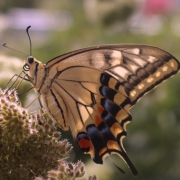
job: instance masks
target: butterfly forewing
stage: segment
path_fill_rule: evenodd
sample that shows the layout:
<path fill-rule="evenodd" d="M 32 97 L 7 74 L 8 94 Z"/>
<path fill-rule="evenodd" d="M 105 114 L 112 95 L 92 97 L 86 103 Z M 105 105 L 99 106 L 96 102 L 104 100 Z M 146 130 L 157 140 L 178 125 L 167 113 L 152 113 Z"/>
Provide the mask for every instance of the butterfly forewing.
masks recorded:
<path fill-rule="evenodd" d="M 36 79 L 41 78 L 41 84 L 37 85 L 32 79 L 31 81 L 41 96 L 42 104 L 46 109 L 64 130 L 71 129 L 73 135 L 80 149 L 85 153 L 89 153 L 96 163 L 102 164 L 105 157 L 114 154 L 118 154 L 128 165 L 132 172 L 136 175 L 137 171 L 129 159 L 123 147 L 122 141 L 126 134 L 126 125 L 132 120 L 129 110 L 137 101 L 141 97 L 163 81 L 179 71 L 179 64 L 178 60 L 168 53 L 158 48 L 144 45 L 104 45 L 100 46 L 91 47 L 71 52 L 55 58 L 50 61 L 44 66 L 44 70 L 39 71 L 36 66 Z M 30 67 L 30 75 L 34 69 L 28 64 Z M 45 71 L 44 75 L 40 74 Z"/>

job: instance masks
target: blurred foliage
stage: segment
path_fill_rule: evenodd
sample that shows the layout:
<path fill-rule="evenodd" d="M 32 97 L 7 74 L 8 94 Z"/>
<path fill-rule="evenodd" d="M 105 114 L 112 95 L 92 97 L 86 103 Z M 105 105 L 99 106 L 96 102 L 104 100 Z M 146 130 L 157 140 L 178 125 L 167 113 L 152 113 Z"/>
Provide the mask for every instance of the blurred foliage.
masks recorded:
<path fill-rule="evenodd" d="M 0 8 L 2 12 L 6 12 L 9 8 L 19 7 L 17 8 L 30 7 L 28 8 L 33 7 L 34 7 L 35 1 L 33 0 L 29 1 L 15 0 L 17 1 L 5 0 L 1 0 L 0 5 L 1 8 Z"/>
<path fill-rule="evenodd" d="M 180 146 L 178 140 L 180 136 L 180 98 L 179 94 L 180 90 L 180 83 L 178 83 L 179 74 L 164 83 L 144 97 L 132 109 L 133 122 L 127 127 L 128 135 L 124 141 L 126 150 L 137 169 L 140 174 L 135 178 L 120 159 L 115 158 L 116 163 L 126 170 L 126 175 L 122 175 L 110 162 L 109 169 L 114 171 L 112 177 L 107 177 L 107 179 L 120 180 L 118 179 L 155 180 L 163 179 L 166 180 L 178 180 L 180 176 Z M 134 0 L 131 6 L 124 0 L 117 6 L 112 5 L 109 11 L 104 10 L 105 3 L 109 3 L 109 1 L 103 0 L 94 0 L 90 1 L 86 0 L 73 1 L 73 0 L 60 1 L 52 0 L 51 2 L 47 0 L 39 0 L 35 7 L 53 10 L 65 10 L 70 13 L 73 18 L 73 23 L 71 27 L 65 31 L 49 32 L 45 35 L 50 36 L 42 46 L 36 46 L 38 40 L 33 37 L 33 33 L 30 32 L 33 45 L 33 55 L 41 61 L 45 62 L 59 55 L 76 49 L 98 44 L 121 43 L 130 43 L 147 44 L 159 47 L 169 52 L 179 59 L 180 55 L 179 46 L 180 44 L 179 37 L 174 35 L 171 30 L 170 25 L 174 14 L 163 15 L 163 26 L 160 32 L 152 37 L 145 34 L 131 34 L 132 30 L 138 28 L 128 24 L 129 17 L 136 11 L 138 11 L 138 6 Z M 82 154 L 75 144 L 76 158 L 84 160 L 90 157 Z M 101 174 L 105 174 L 104 170 L 100 173 L 98 169 L 94 168 L 94 174 L 99 174 L 99 179 L 101 179 Z M 71 135 L 66 132 L 62 133 L 62 137 L 68 137 L 73 142 Z M 13 36 L 14 43 L 17 44 L 17 36 Z M 24 48 L 28 49 L 28 43 L 24 43 L 24 44 Z M 11 33 L 6 31 L 6 35 L 11 36 L 12 30 Z M 93 1 L 95 4 L 91 10 L 90 8 Z M 117 0 L 112 0 L 111 3 L 117 3 Z M 141 19 L 137 19 L 137 21 L 141 21 Z"/>

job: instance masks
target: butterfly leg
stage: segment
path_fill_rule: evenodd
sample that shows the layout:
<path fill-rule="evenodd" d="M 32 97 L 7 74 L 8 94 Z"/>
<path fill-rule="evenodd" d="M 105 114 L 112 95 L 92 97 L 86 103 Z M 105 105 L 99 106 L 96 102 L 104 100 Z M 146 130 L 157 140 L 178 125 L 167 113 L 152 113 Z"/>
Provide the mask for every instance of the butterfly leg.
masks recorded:
<path fill-rule="evenodd" d="M 1 89 L 5 89 L 7 86 L 8 85 L 9 85 L 11 81 L 12 81 L 14 77 L 17 77 L 10 87 L 7 89 L 11 89 L 17 81 L 19 77 L 20 78 L 23 79 L 20 81 L 22 82 L 22 80 L 23 80 L 30 81 L 26 78 L 27 74 L 23 71 L 22 71 L 18 74 L 14 74 L 8 81 Z M 24 76 L 20 76 L 23 74 L 24 72 Z M 20 84 L 19 83 L 19 85 L 20 85 Z M 16 86 L 16 88 L 17 88 L 17 87 Z"/>

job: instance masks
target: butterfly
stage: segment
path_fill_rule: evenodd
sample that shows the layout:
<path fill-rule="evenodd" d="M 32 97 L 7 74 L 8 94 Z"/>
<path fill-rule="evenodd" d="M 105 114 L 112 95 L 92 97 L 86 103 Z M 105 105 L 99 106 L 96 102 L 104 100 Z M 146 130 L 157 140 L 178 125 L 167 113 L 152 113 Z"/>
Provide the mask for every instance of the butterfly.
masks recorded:
<path fill-rule="evenodd" d="M 180 65 L 178 60 L 166 51 L 153 46 L 133 44 L 119 44 L 115 45 L 103 45 L 90 47 L 70 52 L 59 56 L 49 61 L 45 64 L 37 60 L 32 56 L 28 56 L 25 60 L 24 70 L 27 71 L 27 77 L 30 82 L 39 95 L 41 104 L 64 131 L 71 129 L 72 134 L 80 149 L 85 153 L 90 154 L 95 163 L 102 164 L 105 157 L 116 154 L 122 158 L 128 166 L 134 175 L 137 175 L 137 171 L 128 156 L 123 146 L 123 139 L 126 135 L 126 126 L 132 119 L 130 109 L 143 95 L 147 93 L 163 81 L 175 74 L 179 71 Z"/>

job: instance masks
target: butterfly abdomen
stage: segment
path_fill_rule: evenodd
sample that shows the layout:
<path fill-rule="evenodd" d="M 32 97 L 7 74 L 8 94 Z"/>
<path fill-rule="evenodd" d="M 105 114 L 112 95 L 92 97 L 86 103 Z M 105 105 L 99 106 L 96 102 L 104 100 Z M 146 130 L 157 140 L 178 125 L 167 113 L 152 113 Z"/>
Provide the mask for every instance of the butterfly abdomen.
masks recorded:
<path fill-rule="evenodd" d="M 41 103 L 43 106 L 56 121 L 59 127 L 60 127 L 64 130 L 69 130 L 69 119 L 67 117 L 67 108 L 61 95 L 57 89 L 58 86 L 54 84 L 52 84 L 52 85 L 45 94 L 41 94 L 40 101 L 41 99 Z"/>

